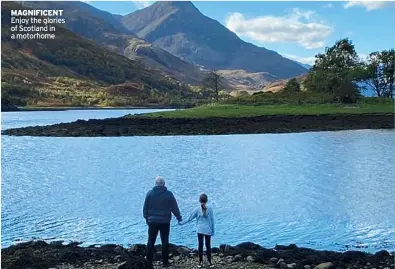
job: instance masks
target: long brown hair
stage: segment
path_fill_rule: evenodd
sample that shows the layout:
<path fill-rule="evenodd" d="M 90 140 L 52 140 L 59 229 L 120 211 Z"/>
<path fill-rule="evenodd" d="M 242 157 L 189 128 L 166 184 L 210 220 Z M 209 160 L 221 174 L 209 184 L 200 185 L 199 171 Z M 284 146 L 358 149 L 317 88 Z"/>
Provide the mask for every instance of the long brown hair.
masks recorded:
<path fill-rule="evenodd" d="M 203 216 L 206 216 L 207 212 L 207 208 L 206 204 L 208 200 L 208 196 L 204 193 L 203 192 L 200 196 L 199 201 L 200 201 L 202 210 Z"/>

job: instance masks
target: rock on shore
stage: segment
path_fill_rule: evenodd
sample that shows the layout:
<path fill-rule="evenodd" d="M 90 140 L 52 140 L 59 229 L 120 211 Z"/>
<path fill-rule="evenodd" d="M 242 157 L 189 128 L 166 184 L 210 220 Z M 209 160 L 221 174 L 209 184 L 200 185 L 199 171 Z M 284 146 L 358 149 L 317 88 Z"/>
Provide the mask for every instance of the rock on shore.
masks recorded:
<path fill-rule="evenodd" d="M 2 250 L 2 269 L 72 269 L 76 268 L 89 269 L 110 269 L 161 268 L 161 245 L 156 246 L 154 267 L 143 258 L 146 252 L 146 245 L 137 244 L 127 248 L 116 245 L 112 245 L 80 247 L 77 242 L 65 245 L 60 242 L 47 243 L 43 241 L 32 241 L 11 246 Z M 212 248 L 214 268 L 249 268 L 254 269 L 261 268 L 328 269 L 374 269 L 388 269 L 393 268 L 393 257 L 385 250 L 373 254 L 357 251 L 336 252 L 332 251 L 319 251 L 307 248 L 300 248 L 295 245 L 283 246 L 277 246 L 273 249 L 267 249 L 253 243 L 246 242 L 236 246 L 222 245 L 218 248 Z M 170 261 L 173 268 L 196 268 L 197 262 L 197 251 L 183 246 L 170 245 Z"/>
<path fill-rule="evenodd" d="M 103 119 L 79 120 L 74 122 L 43 126 L 27 127 L 14 129 L 10 129 L 3 131 L 3 135 L 28 136 L 82 137 L 113 136 L 134 136 L 157 135 L 204 135 L 237 134 L 276 133 L 319 131 L 351 130 L 360 129 L 394 129 L 394 114 L 345 114 L 323 115 L 279 115 L 238 118 L 158 118 L 139 116 Z"/>

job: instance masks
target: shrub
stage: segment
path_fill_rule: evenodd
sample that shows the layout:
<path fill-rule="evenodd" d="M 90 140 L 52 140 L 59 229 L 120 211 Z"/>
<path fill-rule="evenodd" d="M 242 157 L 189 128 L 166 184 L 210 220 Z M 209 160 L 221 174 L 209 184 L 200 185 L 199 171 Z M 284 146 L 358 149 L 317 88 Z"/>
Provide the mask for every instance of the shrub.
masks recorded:
<path fill-rule="evenodd" d="M 300 92 L 300 85 L 296 78 L 293 78 L 288 81 L 283 89 L 284 92 L 288 92 L 293 93 Z"/>

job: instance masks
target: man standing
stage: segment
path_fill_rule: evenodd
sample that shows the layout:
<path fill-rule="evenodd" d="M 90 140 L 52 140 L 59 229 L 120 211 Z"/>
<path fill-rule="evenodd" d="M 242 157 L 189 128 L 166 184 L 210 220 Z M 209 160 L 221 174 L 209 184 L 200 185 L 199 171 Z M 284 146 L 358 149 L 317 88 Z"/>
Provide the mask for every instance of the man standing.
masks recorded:
<path fill-rule="evenodd" d="M 143 211 L 143 215 L 146 220 L 148 227 L 147 259 L 152 264 L 155 243 L 159 230 L 162 244 L 162 260 L 164 268 L 169 266 L 168 258 L 169 254 L 169 239 L 171 215 L 172 212 L 179 222 L 182 220 L 175 196 L 165 187 L 165 182 L 163 178 L 158 176 L 155 182 L 155 187 L 147 193 L 144 204 Z"/>

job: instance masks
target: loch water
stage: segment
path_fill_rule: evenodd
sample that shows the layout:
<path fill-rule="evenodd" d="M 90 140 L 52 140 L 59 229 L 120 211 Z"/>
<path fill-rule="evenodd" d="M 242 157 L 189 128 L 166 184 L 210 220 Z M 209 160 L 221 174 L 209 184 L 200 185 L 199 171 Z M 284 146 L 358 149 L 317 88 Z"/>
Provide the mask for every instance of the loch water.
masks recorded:
<path fill-rule="evenodd" d="M 2 223 L 2 248 L 17 242 L 36 238 L 50 240 L 81 241 L 86 245 L 112 243 L 124 244 L 145 243 L 147 239 L 147 230 L 142 214 L 142 206 L 146 192 L 153 186 L 156 175 L 164 176 L 168 188 L 175 194 L 184 219 L 197 205 L 200 192 L 206 192 L 215 214 L 216 230 L 213 246 L 221 243 L 234 244 L 251 241 L 270 248 L 278 244 L 294 243 L 300 246 L 333 250 L 358 249 L 373 252 L 382 249 L 395 250 L 395 132 L 391 130 L 356 130 L 350 131 L 277 134 L 203 136 L 58 138 L 54 137 L 22 137 L 2 136 Z M 44 125 L 81 119 L 117 117 L 130 113 L 143 113 L 155 110 L 89 110 L 10 112 L 2 113 L 2 129 L 36 125 Z M 171 232 L 171 243 L 196 247 L 195 224 L 180 227 L 173 218 Z"/>

